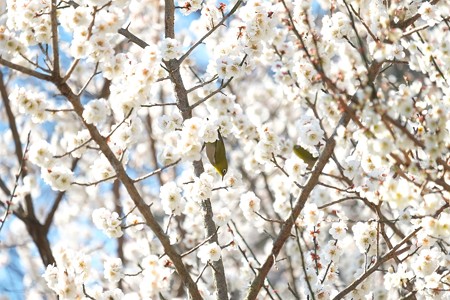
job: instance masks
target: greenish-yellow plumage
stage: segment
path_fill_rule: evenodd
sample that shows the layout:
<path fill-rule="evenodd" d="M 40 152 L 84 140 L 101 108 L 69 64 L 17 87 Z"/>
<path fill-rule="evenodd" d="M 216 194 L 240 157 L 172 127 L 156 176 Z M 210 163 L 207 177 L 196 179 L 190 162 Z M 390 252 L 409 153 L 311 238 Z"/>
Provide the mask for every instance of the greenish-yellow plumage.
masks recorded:
<path fill-rule="evenodd" d="M 210 162 L 221 176 L 223 180 L 223 178 L 227 172 L 228 168 L 228 164 L 224 142 L 219 130 L 218 131 L 218 138 L 215 142 L 211 143 L 205 143 L 206 153 L 208 158 Z"/>
<path fill-rule="evenodd" d="M 308 169 L 312 169 L 318 158 L 319 157 L 314 157 L 311 153 L 299 145 L 294 145 L 293 150 L 294 153 L 308 165 Z"/>

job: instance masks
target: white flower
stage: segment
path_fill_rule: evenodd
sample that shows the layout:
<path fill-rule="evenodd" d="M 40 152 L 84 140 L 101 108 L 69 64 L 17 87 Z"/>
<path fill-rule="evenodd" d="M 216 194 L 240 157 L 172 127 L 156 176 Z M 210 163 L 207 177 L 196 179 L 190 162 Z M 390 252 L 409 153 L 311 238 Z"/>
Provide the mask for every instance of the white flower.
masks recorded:
<path fill-rule="evenodd" d="M 42 177 L 47 184 L 50 185 L 53 190 L 64 191 L 70 188 L 71 184 L 73 180 L 73 172 L 69 168 L 62 166 L 56 166 L 58 167 L 53 167 L 49 169 L 43 168 L 41 169 Z"/>
<path fill-rule="evenodd" d="M 307 203 L 304 207 L 302 213 L 304 217 L 304 221 L 306 225 L 310 227 L 315 226 L 320 223 L 323 219 L 323 217 L 324 213 L 318 209 L 317 205 L 313 203 Z"/>
<path fill-rule="evenodd" d="M 161 203 L 163 207 L 165 213 L 169 215 L 172 214 L 176 215 L 180 215 L 183 210 L 185 206 L 185 203 L 182 198 L 181 193 L 181 189 L 177 186 L 175 182 L 169 182 L 160 187 L 160 193 Z"/>
<path fill-rule="evenodd" d="M 116 289 L 106 291 L 99 295 L 98 299 L 101 300 L 119 300 L 124 299 L 124 295 L 121 289 L 115 288 Z"/>
<path fill-rule="evenodd" d="M 209 121 L 204 124 L 200 131 L 200 135 L 206 143 L 211 143 L 215 142 L 218 138 L 218 125 L 213 122 Z"/>
<path fill-rule="evenodd" d="M 186 16 L 200 9 L 201 9 L 202 0 L 181 0 L 179 1 L 178 2 L 178 6 L 181 7 L 181 13 Z"/>
<path fill-rule="evenodd" d="M 338 263 L 343 252 L 342 248 L 335 242 L 333 241 L 328 241 L 327 245 L 325 248 L 324 253 L 325 259 L 329 261 L 333 261 L 334 263 Z"/>
<path fill-rule="evenodd" d="M 191 193 L 193 200 L 197 201 L 204 200 L 211 198 L 213 185 L 214 178 L 208 174 L 206 173 L 202 173 L 199 177 L 195 178 Z"/>
<path fill-rule="evenodd" d="M 136 232 L 142 230 L 144 227 L 144 220 L 139 216 L 133 213 L 129 213 L 126 219 L 128 229 L 134 232 Z"/>
<path fill-rule="evenodd" d="M 207 244 L 200 247 L 198 252 L 197 255 L 201 260 L 203 263 L 207 263 L 209 261 L 218 261 L 221 257 L 221 249 L 217 244 L 216 242 L 208 244 Z"/>
<path fill-rule="evenodd" d="M 92 100 L 86 105 L 82 115 L 87 124 L 94 124 L 96 125 L 103 122 L 107 117 L 110 113 L 110 112 L 107 101 L 104 99 L 99 99 L 95 100 Z"/>
<path fill-rule="evenodd" d="M 40 123 L 45 120 L 45 116 L 46 114 L 45 110 L 47 107 L 47 103 L 45 94 L 38 92 L 28 91 L 24 88 L 18 88 L 13 91 L 10 96 L 11 100 L 18 104 L 20 114 L 21 113 L 31 115 L 34 123 Z"/>
<path fill-rule="evenodd" d="M 366 253 L 369 255 L 375 255 L 376 253 L 377 238 L 378 234 L 376 222 L 368 223 L 359 222 L 352 226 L 352 230 L 354 235 L 353 237 L 355 241 L 357 246 L 361 253 Z"/>
<path fill-rule="evenodd" d="M 182 55 L 182 50 L 181 46 L 177 40 L 169 38 L 165 38 L 162 42 L 160 48 L 160 50 L 164 60 L 168 60 L 176 58 Z"/>
<path fill-rule="evenodd" d="M 48 287 L 54 290 L 55 286 L 56 287 L 58 280 L 58 267 L 57 267 L 54 265 L 48 265 L 43 275 L 41 276 L 46 280 Z"/>
<path fill-rule="evenodd" d="M 333 238 L 337 240 L 340 240 L 344 238 L 346 234 L 347 226 L 344 222 L 340 221 L 341 222 L 335 222 L 332 224 L 332 228 L 329 231 Z"/>
<path fill-rule="evenodd" d="M 171 132 L 176 130 L 177 129 L 181 128 L 182 122 L 182 117 L 178 111 L 174 111 L 171 115 L 163 115 L 158 118 L 158 125 L 163 131 L 164 132 Z"/>
<path fill-rule="evenodd" d="M 108 178 L 110 178 L 116 174 L 115 170 L 113 168 L 107 159 L 104 155 L 101 155 L 98 159 L 97 158 L 91 168 L 92 176 L 96 181 L 104 180 Z"/>
<path fill-rule="evenodd" d="M 119 237 L 123 235 L 120 225 L 121 225 L 121 220 L 119 219 L 119 215 L 115 212 L 110 211 L 105 208 L 101 208 L 94 210 L 92 214 L 92 218 L 94 223 L 97 228 L 102 230 L 107 236 L 111 238 L 115 238 Z"/>
<path fill-rule="evenodd" d="M 70 152 L 72 156 L 76 158 L 80 158 L 85 152 L 87 148 L 86 146 L 87 146 L 86 142 L 91 138 L 89 131 L 86 129 L 80 131 L 75 135 L 71 135 L 68 139 L 67 152 Z"/>
<path fill-rule="evenodd" d="M 180 158 L 176 148 L 173 147 L 169 145 L 165 145 L 163 149 L 159 152 L 157 158 L 160 163 L 164 165 L 168 165 L 173 163 L 177 161 Z"/>
<path fill-rule="evenodd" d="M 114 283 L 119 281 L 123 276 L 122 266 L 122 262 L 120 258 L 107 258 L 105 262 L 104 263 L 104 276 L 109 282 Z"/>
<path fill-rule="evenodd" d="M 244 214 L 244 216 L 248 219 L 254 219 L 256 215 L 255 212 L 259 212 L 260 208 L 260 204 L 261 200 L 256 196 L 254 192 L 247 192 L 241 196 L 239 205 Z"/>
<path fill-rule="evenodd" d="M 53 157 L 55 152 L 53 148 L 49 143 L 44 140 L 38 140 L 31 145 L 29 150 L 28 153 L 30 161 L 38 166 L 43 168 L 47 168 L 51 167 L 54 163 L 54 161 Z"/>
<path fill-rule="evenodd" d="M 238 187 L 242 186 L 242 174 L 229 169 L 223 180 L 223 183 L 228 187 L 238 188 Z"/>
<path fill-rule="evenodd" d="M 347 157 L 344 163 L 344 175 L 349 178 L 352 179 L 360 172 L 360 160 L 354 158 L 354 157 L 348 156 L 350 157 Z"/>
<path fill-rule="evenodd" d="M 292 179 L 297 181 L 302 178 L 306 171 L 308 166 L 304 161 L 294 154 L 292 154 L 291 158 L 289 158 L 285 161 L 285 165 L 284 167 L 286 171 Z"/>
<path fill-rule="evenodd" d="M 425 249 L 421 250 L 419 255 L 413 262 L 412 268 L 416 276 L 420 277 L 424 277 L 429 275 L 433 273 L 439 265 L 440 260 L 442 255 L 435 247 L 431 249 Z"/>
<path fill-rule="evenodd" d="M 213 221 L 215 222 L 217 226 L 225 226 L 231 218 L 231 213 L 229 209 L 227 208 L 221 208 L 220 211 L 215 213 L 213 217 Z"/>

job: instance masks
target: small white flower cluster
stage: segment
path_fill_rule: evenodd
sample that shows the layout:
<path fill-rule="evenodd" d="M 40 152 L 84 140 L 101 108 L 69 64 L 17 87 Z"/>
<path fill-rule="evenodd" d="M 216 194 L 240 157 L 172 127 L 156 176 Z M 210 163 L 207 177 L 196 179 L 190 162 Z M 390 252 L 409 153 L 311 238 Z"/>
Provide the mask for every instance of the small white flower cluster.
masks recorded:
<path fill-rule="evenodd" d="M 198 251 L 197 255 L 203 263 L 205 263 L 213 261 L 218 261 L 221 257 L 222 253 L 221 255 L 222 250 L 219 245 L 215 242 L 211 243 L 208 243 L 204 245 L 201 246 Z"/>
<path fill-rule="evenodd" d="M 177 129 L 181 129 L 183 120 L 181 115 L 178 110 L 174 110 L 169 116 L 165 114 L 158 117 L 158 127 L 165 133 L 173 132 Z"/>
<path fill-rule="evenodd" d="M 45 94 L 41 92 L 36 92 L 32 90 L 27 90 L 22 87 L 20 88 L 16 88 L 11 92 L 10 96 L 10 100 L 18 106 L 20 113 L 27 114 L 31 116 L 33 122 L 37 123 L 41 123 L 46 120 L 47 116 L 48 116 L 45 110 L 48 106 Z"/>
<path fill-rule="evenodd" d="M 278 10 L 277 6 L 268 1 L 250 1 L 242 8 L 241 17 L 244 22 L 245 34 L 239 39 L 241 47 L 243 47 L 245 53 L 252 59 L 259 57 L 263 52 L 264 44 L 269 44 L 272 40 L 276 38 L 276 34 L 279 33 L 276 29 L 279 21 L 278 14 Z"/>
<path fill-rule="evenodd" d="M 202 173 L 199 177 L 194 178 L 194 181 L 190 195 L 193 200 L 198 202 L 206 200 L 211 198 L 212 194 L 213 185 L 214 179 L 212 176 L 206 173 Z"/>
<path fill-rule="evenodd" d="M 219 23 L 223 16 L 221 11 L 214 4 L 210 3 L 203 3 L 202 7 L 200 20 L 200 24 L 204 24 L 206 30 L 210 30 L 211 28 Z"/>
<path fill-rule="evenodd" d="M 322 222 L 324 217 L 324 213 L 323 210 L 319 210 L 316 204 L 314 203 L 306 203 L 302 211 L 304 225 L 305 225 L 309 228 L 311 228 L 317 226 Z"/>
<path fill-rule="evenodd" d="M 395 289 L 406 286 L 409 280 L 413 278 L 414 276 L 413 272 L 411 271 L 407 271 L 408 267 L 406 263 L 402 263 L 398 265 L 396 273 L 392 268 L 389 268 L 388 272 L 384 277 L 384 285 L 387 290 Z"/>
<path fill-rule="evenodd" d="M 217 58 L 216 63 L 217 73 L 219 77 L 225 79 L 229 79 L 233 77 L 239 77 L 242 73 L 242 68 L 240 65 L 243 59 L 237 56 L 232 56 L 226 55 L 228 56 L 224 56 Z"/>
<path fill-rule="evenodd" d="M 324 139 L 324 133 L 320 126 L 320 122 L 315 117 L 305 114 L 301 118 L 296 125 L 299 135 L 298 141 L 308 146 L 315 146 Z"/>
<path fill-rule="evenodd" d="M 114 169 L 111 165 L 107 158 L 102 154 L 101 154 L 99 158 L 96 159 L 91 168 L 91 175 L 94 180 L 99 181 L 108 179 L 115 175 L 116 173 Z"/>
<path fill-rule="evenodd" d="M 55 151 L 53 147 L 44 140 L 38 140 L 31 145 L 28 153 L 30 161 L 41 168 L 41 175 L 45 183 L 47 183 L 53 190 L 64 191 L 70 188 L 73 181 L 73 172 L 68 168 L 64 166 L 58 166 L 57 162 L 54 158 Z"/>
<path fill-rule="evenodd" d="M 304 179 L 304 175 L 307 170 L 308 164 L 303 161 L 303 160 L 293 153 L 292 153 L 290 158 L 286 159 L 285 163 L 284 168 L 289 175 L 291 180 L 294 181 L 301 183 Z"/>
<path fill-rule="evenodd" d="M 7 59 L 12 59 L 21 54 L 24 54 L 26 48 L 24 44 L 11 32 L 4 26 L 0 24 L 0 57 Z"/>
<path fill-rule="evenodd" d="M 360 252 L 369 255 L 375 255 L 377 247 L 377 235 L 378 237 L 377 228 L 377 223 L 375 222 L 368 223 L 358 222 L 352 228 L 353 233 L 353 237 Z"/>
<path fill-rule="evenodd" d="M 94 8 L 96 4 L 92 3 L 87 3 L 76 7 L 70 6 L 62 9 L 58 19 L 63 27 L 66 31 L 73 34 L 73 39 L 70 46 L 70 53 L 74 58 L 79 59 L 88 58 L 95 62 L 102 61 L 113 55 L 113 51 L 114 45 L 117 41 L 116 37 L 118 29 L 122 26 L 125 16 L 123 9 L 124 1 L 112 1 L 107 7 L 107 9 L 97 10 Z M 95 17 L 95 26 L 92 26 L 94 19 Z"/>
<path fill-rule="evenodd" d="M 261 199 L 256 196 L 254 192 L 248 192 L 241 195 L 239 206 L 241 209 L 246 219 L 250 221 L 254 221 L 259 219 L 259 216 L 255 213 L 259 213 L 260 209 L 260 205 Z"/>
<path fill-rule="evenodd" d="M 114 147 L 119 149 L 122 155 L 123 150 L 137 143 L 142 136 L 141 134 L 144 129 L 144 126 L 140 118 L 135 118 L 131 121 L 112 125 L 112 129 L 115 132 L 111 135 L 109 143 L 114 145 Z M 120 154 L 118 157 L 124 161 Z"/>
<path fill-rule="evenodd" d="M 135 116 L 139 108 L 143 105 L 148 103 L 152 96 L 152 88 L 157 79 L 167 76 L 160 67 L 161 57 L 159 50 L 155 45 L 149 45 L 134 55 L 115 54 L 107 57 L 100 63 L 100 69 L 104 71 L 103 76 L 113 81 L 110 88 L 111 94 L 108 99 L 115 118 L 118 122 L 122 122 L 126 116 L 133 110 L 133 116 Z"/>
<path fill-rule="evenodd" d="M 161 43 L 160 47 L 160 51 L 163 59 L 166 60 L 174 59 L 182 55 L 182 48 L 178 41 L 174 39 L 169 38 L 165 38 Z"/>
<path fill-rule="evenodd" d="M 323 24 L 321 33 L 325 40 L 330 40 L 334 41 L 339 40 L 343 41 L 343 37 L 351 37 L 353 34 L 353 30 L 348 16 L 341 12 L 337 12 L 329 16 L 325 15 L 322 19 Z"/>
<path fill-rule="evenodd" d="M 150 255 L 145 257 L 142 261 L 141 266 L 143 269 L 143 278 L 140 285 L 140 292 L 142 296 L 147 299 L 152 299 L 157 296 L 159 292 L 164 291 L 170 288 L 170 282 L 172 271 L 170 267 L 172 265 L 170 261 L 166 260 L 155 255 Z"/>
<path fill-rule="evenodd" d="M 117 212 L 112 212 L 105 208 L 101 208 L 93 210 L 92 217 L 93 222 L 97 228 L 103 231 L 108 237 L 113 238 L 117 238 L 122 236 L 123 234 L 121 227 L 121 221 Z"/>
<path fill-rule="evenodd" d="M 94 99 L 96 100 L 92 100 L 86 105 L 85 105 L 83 113 L 83 119 L 87 122 L 85 123 L 97 125 L 105 121 L 108 115 L 109 116 L 110 115 L 110 111 L 108 103 L 105 99 Z"/>
<path fill-rule="evenodd" d="M 76 299 L 83 296 L 83 291 L 82 286 L 88 279 L 90 275 L 90 258 L 81 252 L 71 250 L 58 247 L 54 253 L 57 266 L 53 265 L 48 265 L 45 272 L 42 276 L 45 280 L 48 287 L 54 291 L 57 295 L 63 299 Z"/>
<path fill-rule="evenodd" d="M 185 202 L 182 197 L 181 192 L 181 188 L 179 188 L 175 182 L 169 182 L 160 187 L 160 196 L 161 202 L 164 212 L 168 215 L 172 214 L 176 216 L 181 214 L 185 206 Z"/>
<path fill-rule="evenodd" d="M 133 213 L 129 213 L 126 218 L 127 230 L 129 230 L 133 233 L 135 233 L 142 230 L 144 227 L 144 220 L 139 216 Z"/>
<path fill-rule="evenodd" d="M 273 130 L 270 126 L 266 125 L 259 128 L 259 134 L 260 138 L 255 150 L 255 157 L 257 161 L 261 164 L 271 163 L 272 155 L 277 152 L 279 139 L 277 134 Z"/>
<path fill-rule="evenodd" d="M 427 235 L 434 237 L 432 238 L 437 238 L 448 239 L 450 236 L 450 214 L 445 212 L 440 214 L 439 218 L 435 218 L 431 216 L 427 216 L 420 220 L 420 224 L 424 229 Z"/>
<path fill-rule="evenodd" d="M 191 14 L 191 13 L 195 12 L 200 9 L 203 1 L 201 0 L 182 0 L 178 1 L 178 7 L 181 7 L 181 13 L 186 16 Z"/>
<path fill-rule="evenodd" d="M 110 282 L 111 283 L 116 283 L 124 277 L 123 271 L 122 260 L 119 258 L 113 258 L 109 257 L 105 259 L 104 264 L 104 278 Z"/>
<path fill-rule="evenodd" d="M 79 158 L 86 152 L 88 143 L 86 143 L 90 140 L 91 136 L 88 130 L 86 129 L 80 131 L 75 134 L 66 134 L 68 135 L 67 140 L 67 152 L 70 152 L 72 157 L 77 158 Z"/>
<path fill-rule="evenodd" d="M 50 168 L 55 165 L 55 161 L 54 157 L 55 153 L 55 149 L 46 141 L 41 139 L 34 142 L 31 145 L 28 152 L 28 157 L 31 162 L 36 165 L 42 168 Z"/>
<path fill-rule="evenodd" d="M 73 172 L 68 168 L 64 166 L 56 166 L 49 169 L 41 168 L 42 177 L 45 183 L 47 183 L 53 190 L 64 191 L 70 188 L 73 180 Z"/>
<path fill-rule="evenodd" d="M 38 1 L 17 0 L 13 1 L 7 1 L 7 12 L 8 16 L 6 26 L 12 30 L 21 31 L 20 40 L 28 46 L 32 46 L 41 43 L 50 43 L 52 35 L 51 30 L 51 21 L 50 17 L 51 1 Z M 6 48 L 0 47 L 1 50 Z"/>

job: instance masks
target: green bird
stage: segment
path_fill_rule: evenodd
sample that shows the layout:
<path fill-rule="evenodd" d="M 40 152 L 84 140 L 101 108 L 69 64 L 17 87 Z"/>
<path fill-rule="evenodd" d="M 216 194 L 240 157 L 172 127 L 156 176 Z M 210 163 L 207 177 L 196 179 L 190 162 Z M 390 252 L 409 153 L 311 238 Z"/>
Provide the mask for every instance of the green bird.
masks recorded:
<path fill-rule="evenodd" d="M 318 157 L 314 157 L 311 153 L 299 145 L 294 145 L 293 150 L 294 153 L 308 165 L 308 169 L 310 169 L 310 171 L 318 159 Z"/>
<path fill-rule="evenodd" d="M 207 157 L 210 162 L 221 176 L 222 178 L 226 175 L 228 168 L 228 164 L 224 142 L 219 130 L 218 131 L 218 138 L 215 142 L 209 143 L 205 143 L 206 153 Z"/>

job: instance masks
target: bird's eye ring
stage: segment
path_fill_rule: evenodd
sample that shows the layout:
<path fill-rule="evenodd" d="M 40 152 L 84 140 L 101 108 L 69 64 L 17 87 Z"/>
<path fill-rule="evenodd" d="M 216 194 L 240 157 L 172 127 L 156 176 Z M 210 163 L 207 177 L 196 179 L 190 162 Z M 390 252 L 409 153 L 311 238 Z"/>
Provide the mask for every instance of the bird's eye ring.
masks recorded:
<path fill-rule="evenodd" d="M 223 169 L 222 172 L 224 175 L 227 173 L 227 169 Z"/>

